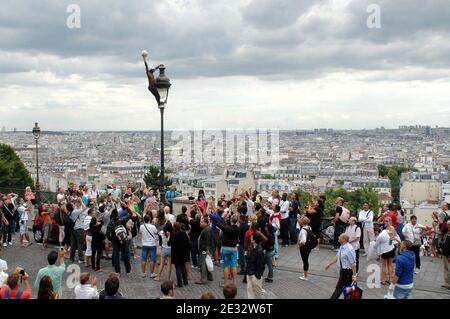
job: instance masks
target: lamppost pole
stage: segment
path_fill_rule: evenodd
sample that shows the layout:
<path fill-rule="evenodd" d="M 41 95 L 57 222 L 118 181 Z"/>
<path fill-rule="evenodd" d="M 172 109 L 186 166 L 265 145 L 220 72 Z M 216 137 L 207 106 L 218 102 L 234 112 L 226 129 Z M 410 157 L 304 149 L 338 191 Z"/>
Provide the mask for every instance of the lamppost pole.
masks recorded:
<path fill-rule="evenodd" d="M 36 121 L 35 125 L 32 130 L 33 135 L 35 139 L 36 153 L 36 187 L 37 197 L 37 201 L 40 202 L 40 195 L 39 190 L 40 192 L 39 170 L 38 153 L 38 141 L 40 137 L 41 131 L 39 127 L 37 122 Z"/>
<path fill-rule="evenodd" d="M 146 69 L 147 76 L 149 85 L 148 88 L 153 95 L 156 99 L 160 111 L 161 119 L 161 152 L 160 175 L 160 190 L 161 202 L 164 202 L 165 198 L 165 186 L 164 184 L 165 180 L 164 153 L 164 110 L 167 102 L 169 90 L 171 86 L 170 80 L 165 74 L 165 68 L 164 64 L 159 64 L 156 68 L 152 69 L 148 68 L 147 59 L 149 55 L 147 51 L 143 50 L 141 55 L 142 55 Z M 157 79 L 154 78 L 154 72 L 159 69 L 159 75 Z"/>
<path fill-rule="evenodd" d="M 164 161 L 164 105 L 163 105 L 159 107 L 161 116 L 161 150 L 160 177 L 160 188 L 161 200 L 163 201 L 165 196 L 164 177 L 165 170 Z"/>

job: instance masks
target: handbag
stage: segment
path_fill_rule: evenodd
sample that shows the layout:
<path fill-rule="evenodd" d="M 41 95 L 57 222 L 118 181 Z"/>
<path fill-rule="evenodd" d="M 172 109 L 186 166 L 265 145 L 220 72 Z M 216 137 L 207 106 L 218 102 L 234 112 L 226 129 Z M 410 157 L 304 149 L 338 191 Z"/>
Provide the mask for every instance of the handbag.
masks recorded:
<path fill-rule="evenodd" d="M 362 299 L 363 290 L 359 287 L 358 287 L 356 283 L 350 286 L 344 287 L 343 291 L 345 300 L 346 299 Z"/>
<path fill-rule="evenodd" d="M 205 264 L 206 262 L 207 269 L 209 272 L 213 272 L 214 270 L 214 266 L 211 256 L 208 254 L 207 253 L 205 260 Z"/>

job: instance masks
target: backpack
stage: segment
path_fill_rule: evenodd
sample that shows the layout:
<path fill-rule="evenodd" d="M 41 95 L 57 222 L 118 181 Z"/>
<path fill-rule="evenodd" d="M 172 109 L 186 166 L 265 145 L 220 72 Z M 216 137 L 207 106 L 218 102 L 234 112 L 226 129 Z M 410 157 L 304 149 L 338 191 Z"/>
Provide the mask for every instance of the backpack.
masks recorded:
<path fill-rule="evenodd" d="M 342 212 L 340 216 L 340 220 L 345 223 L 348 223 L 348 221 L 350 217 L 350 211 L 346 208 L 342 206 Z"/>
<path fill-rule="evenodd" d="M 123 225 L 117 225 L 114 230 L 116 237 L 119 241 L 121 243 L 125 242 L 126 241 L 128 237 L 128 233 L 126 229 Z"/>
<path fill-rule="evenodd" d="M 306 248 L 310 250 L 314 249 L 318 244 L 318 240 L 316 236 L 314 235 L 313 231 L 309 228 L 303 228 L 305 229 L 307 233 L 307 237 L 305 245 Z"/>
<path fill-rule="evenodd" d="M 75 222 L 73 221 L 71 217 L 72 213 L 71 211 L 68 215 L 67 213 L 66 216 L 64 218 L 64 223 L 65 227 L 67 227 L 69 229 L 73 229 L 74 225 L 75 227 Z"/>

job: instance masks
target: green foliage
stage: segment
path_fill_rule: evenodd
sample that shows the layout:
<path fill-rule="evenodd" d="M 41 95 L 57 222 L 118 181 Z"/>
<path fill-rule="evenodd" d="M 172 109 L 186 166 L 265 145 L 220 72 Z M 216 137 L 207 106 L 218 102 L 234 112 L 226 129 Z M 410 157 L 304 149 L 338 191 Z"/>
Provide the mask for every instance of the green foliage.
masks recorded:
<path fill-rule="evenodd" d="M 352 192 L 349 192 L 342 188 L 336 189 L 331 189 L 327 190 L 324 194 L 327 199 L 325 205 L 325 210 L 324 214 L 329 217 L 334 216 L 335 202 L 338 197 L 344 198 L 345 202 L 344 206 L 349 209 L 352 216 L 356 216 L 365 201 L 369 202 L 369 206 L 373 211 L 377 210 L 379 206 L 378 197 L 378 193 L 370 187 L 365 187 Z M 310 193 L 298 190 L 296 192 L 299 198 L 300 206 L 301 213 L 303 214 L 304 210 L 304 206 L 310 201 Z M 317 195 L 315 199 L 318 199 Z"/>
<path fill-rule="evenodd" d="M 263 175 L 262 178 L 263 179 L 276 179 L 275 176 L 269 175 L 271 174 L 265 174 L 267 175 Z"/>
<path fill-rule="evenodd" d="M 0 187 L 4 189 L 24 189 L 28 186 L 34 188 L 34 183 L 30 175 L 30 174 L 21 160 L 15 152 L 10 146 L 4 144 L 0 144 Z"/>
<path fill-rule="evenodd" d="M 150 187 L 155 190 L 160 188 L 160 170 L 159 168 L 155 166 L 151 166 L 147 174 L 143 178 L 147 186 Z M 164 186 L 166 187 L 171 185 L 172 181 L 166 176 L 164 176 Z"/>
<path fill-rule="evenodd" d="M 417 171 L 417 169 L 411 167 L 407 167 L 401 166 L 396 165 L 388 167 L 384 165 L 377 165 L 379 176 L 384 177 L 388 177 L 390 181 L 391 187 L 391 194 L 393 198 L 398 200 L 399 199 L 400 191 L 400 178 L 402 173 L 406 172 Z"/>

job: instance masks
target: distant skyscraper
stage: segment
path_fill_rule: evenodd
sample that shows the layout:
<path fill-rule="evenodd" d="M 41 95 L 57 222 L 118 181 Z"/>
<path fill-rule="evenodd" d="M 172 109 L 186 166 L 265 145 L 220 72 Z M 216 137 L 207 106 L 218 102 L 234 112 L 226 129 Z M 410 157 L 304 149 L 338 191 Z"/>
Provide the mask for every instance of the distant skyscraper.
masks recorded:
<path fill-rule="evenodd" d="M 17 132 L 17 128 L 14 128 L 13 131 L 16 132 Z"/>
<path fill-rule="evenodd" d="M 6 132 L 6 127 L 4 125 L 2 128 L 2 132 Z"/>

